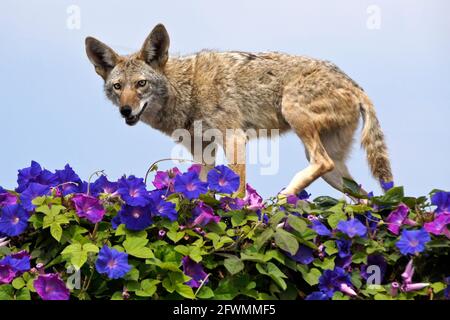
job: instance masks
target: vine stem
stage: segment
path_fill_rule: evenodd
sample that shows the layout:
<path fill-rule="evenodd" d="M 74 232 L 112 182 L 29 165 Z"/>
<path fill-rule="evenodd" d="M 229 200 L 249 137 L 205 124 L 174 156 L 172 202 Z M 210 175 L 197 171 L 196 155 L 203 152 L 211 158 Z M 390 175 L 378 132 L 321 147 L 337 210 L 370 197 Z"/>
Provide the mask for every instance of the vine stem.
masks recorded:
<path fill-rule="evenodd" d="M 202 280 L 200 285 L 197 289 L 194 295 L 195 295 L 195 298 L 203 286 L 206 282 L 207 279 L 209 278 L 210 274 L 207 274 L 205 278 Z"/>
<path fill-rule="evenodd" d="M 90 175 L 88 179 L 87 193 L 88 197 L 90 194 L 90 190 L 91 180 L 94 175 L 100 176 L 101 175 L 99 174 L 107 176 L 106 175 L 104 172 L 104 170 L 99 170 L 95 171 Z"/>
<path fill-rule="evenodd" d="M 157 164 L 161 162 L 168 161 L 179 161 L 180 163 L 185 162 L 189 162 L 199 164 L 203 166 L 206 165 L 202 163 L 194 160 L 177 158 L 164 158 L 154 162 L 151 164 L 146 172 L 144 179 L 144 183 L 147 184 L 147 180 L 148 176 L 155 166 Z"/>

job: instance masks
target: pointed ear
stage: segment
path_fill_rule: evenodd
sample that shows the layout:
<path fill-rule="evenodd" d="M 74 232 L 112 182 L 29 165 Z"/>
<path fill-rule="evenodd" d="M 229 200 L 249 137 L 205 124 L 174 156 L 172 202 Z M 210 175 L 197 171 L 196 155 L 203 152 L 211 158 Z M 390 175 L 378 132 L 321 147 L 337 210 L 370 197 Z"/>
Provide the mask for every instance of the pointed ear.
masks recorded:
<path fill-rule="evenodd" d="M 163 68 L 168 59 L 168 52 L 170 41 L 168 33 L 163 24 L 157 24 L 146 39 L 139 54 L 140 58 L 150 65 L 157 68 Z"/>
<path fill-rule="evenodd" d="M 105 80 L 109 73 L 114 67 L 117 64 L 119 57 L 112 49 L 100 41 L 96 39 L 91 37 L 87 37 L 85 41 L 86 51 L 88 57 L 91 62 L 94 66 L 97 73 Z"/>

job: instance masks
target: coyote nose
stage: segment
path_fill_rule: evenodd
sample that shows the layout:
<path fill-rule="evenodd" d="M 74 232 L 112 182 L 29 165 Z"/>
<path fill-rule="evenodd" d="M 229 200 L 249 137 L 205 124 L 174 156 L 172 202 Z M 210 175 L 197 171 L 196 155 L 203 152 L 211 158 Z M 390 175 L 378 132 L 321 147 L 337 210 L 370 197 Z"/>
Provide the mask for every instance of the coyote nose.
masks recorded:
<path fill-rule="evenodd" d="M 120 112 L 123 117 L 129 117 L 131 115 L 132 111 L 131 107 L 127 105 L 125 106 L 124 106 L 120 108 Z"/>

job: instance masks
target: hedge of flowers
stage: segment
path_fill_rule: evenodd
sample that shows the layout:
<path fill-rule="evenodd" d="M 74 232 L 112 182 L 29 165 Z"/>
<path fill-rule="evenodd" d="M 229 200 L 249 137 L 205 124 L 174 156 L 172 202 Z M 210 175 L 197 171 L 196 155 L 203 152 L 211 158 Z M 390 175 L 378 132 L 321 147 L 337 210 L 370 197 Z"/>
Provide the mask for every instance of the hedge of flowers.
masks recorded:
<path fill-rule="evenodd" d="M 450 193 L 434 189 L 428 197 L 405 197 L 402 188 L 387 184 L 385 195 L 361 194 L 359 186 L 351 181 L 345 181 L 346 191 L 354 201 L 324 197 L 312 199 L 306 191 L 289 197 L 277 196 L 266 201 L 248 184 L 244 198 L 233 196 L 239 185 L 239 177 L 225 165 L 218 166 L 209 172 L 206 182 L 199 179 L 199 165 L 193 165 L 184 174 L 176 168 L 156 172 L 151 188 L 141 177 L 125 176 L 114 182 L 99 174 L 95 181 L 82 181 L 68 164 L 64 169 L 51 172 L 33 161 L 30 167 L 19 170 L 16 190 L 0 189 L 0 299 L 33 300 L 102 299 L 128 300 L 153 299 L 304 299 L 308 300 L 377 299 L 447 299 L 449 295 Z"/>

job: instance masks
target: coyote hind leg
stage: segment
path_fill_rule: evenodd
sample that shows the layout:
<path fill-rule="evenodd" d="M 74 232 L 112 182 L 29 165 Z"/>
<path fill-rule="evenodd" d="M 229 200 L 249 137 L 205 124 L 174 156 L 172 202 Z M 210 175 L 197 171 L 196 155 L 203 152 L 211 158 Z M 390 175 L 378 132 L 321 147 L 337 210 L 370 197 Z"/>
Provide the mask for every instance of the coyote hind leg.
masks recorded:
<path fill-rule="evenodd" d="M 296 174 L 287 187 L 287 188 L 282 191 L 283 194 L 296 194 L 311 184 L 313 181 L 334 169 L 334 164 L 323 145 L 318 131 L 307 112 L 303 111 L 296 103 L 292 104 L 285 104 L 284 102 L 282 109 L 283 114 L 286 120 L 290 125 L 302 141 L 306 150 L 310 157 L 309 161 L 310 163 L 308 167 Z"/>

